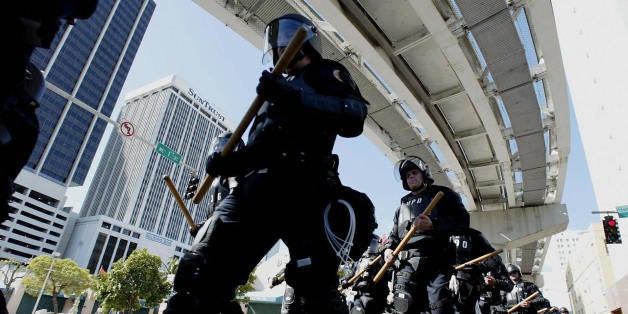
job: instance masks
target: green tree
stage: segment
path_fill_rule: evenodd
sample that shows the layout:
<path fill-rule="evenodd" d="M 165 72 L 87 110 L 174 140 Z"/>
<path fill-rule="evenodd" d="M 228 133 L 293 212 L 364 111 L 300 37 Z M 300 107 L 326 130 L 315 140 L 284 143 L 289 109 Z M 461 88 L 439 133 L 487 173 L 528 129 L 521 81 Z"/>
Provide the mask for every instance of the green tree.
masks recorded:
<path fill-rule="evenodd" d="M 167 263 L 162 265 L 163 267 L 163 271 L 168 275 L 175 275 L 178 268 L 179 263 L 179 259 L 176 257 L 174 256 L 170 258 Z"/>
<path fill-rule="evenodd" d="M 0 262 L 0 267 L 2 267 L 3 277 L 3 282 L 5 286 L 5 298 L 9 293 L 13 282 L 25 276 L 26 270 L 26 264 L 12 259 L 2 259 Z"/>
<path fill-rule="evenodd" d="M 237 286 L 236 289 L 236 297 L 240 302 L 244 303 L 248 303 L 250 298 L 246 297 L 246 293 L 254 290 L 253 284 L 256 279 L 255 273 L 255 269 L 252 269 L 254 270 L 250 273 L 246 284 Z"/>
<path fill-rule="evenodd" d="M 54 313 L 58 314 L 58 295 L 62 292 L 66 295 L 80 295 L 86 290 L 95 286 L 95 279 L 90 275 L 88 270 L 80 267 L 72 260 L 68 258 L 64 259 L 57 259 L 53 261 L 52 257 L 45 255 L 40 255 L 30 261 L 29 265 L 26 268 L 28 272 L 24 277 L 22 282 L 26 287 L 26 292 L 30 295 L 37 297 L 50 268 L 50 274 L 46 283 L 44 291 L 52 296 Z"/>
<path fill-rule="evenodd" d="M 159 271 L 162 264 L 160 257 L 149 253 L 146 249 L 139 249 L 134 251 L 126 260 L 122 259 L 115 262 L 109 272 L 98 276 L 98 286 L 97 291 L 99 298 L 102 302 L 103 312 L 128 310 L 131 312 L 141 308 L 141 302 L 144 301 L 146 307 L 154 307 L 160 304 L 162 300 L 170 292 L 171 286 L 166 280 L 166 273 Z"/>

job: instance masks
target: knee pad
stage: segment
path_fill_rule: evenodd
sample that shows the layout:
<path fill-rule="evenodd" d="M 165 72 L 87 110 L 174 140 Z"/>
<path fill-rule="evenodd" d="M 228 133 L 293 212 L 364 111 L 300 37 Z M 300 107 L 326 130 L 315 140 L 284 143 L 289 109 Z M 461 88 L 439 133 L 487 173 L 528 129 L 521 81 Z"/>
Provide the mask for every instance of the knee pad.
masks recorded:
<path fill-rule="evenodd" d="M 349 313 L 352 314 L 362 314 L 366 313 L 364 307 L 360 301 L 355 301 L 357 302 L 354 302 L 351 308 Z"/>
<path fill-rule="evenodd" d="M 409 310 L 415 305 L 415 301 L 412 295 L 411 294 L 404 291 L 399 291 L 397 292 L 396 292 L 393 298 L 393 306 L 395 310 L 399 313 L 408 313 Z"/>
<path fill-rule="evenodd" d="M 205 273 L 207 266 L 207 262 L 205 256 L 199 251 L 190 251 L 183 256 L 183 257 L 180 261 L 174 280 L 173 289 L 178 292 L 187 292 L 200 291 L 202 282 L 205 282 Z"/>
<path fill-rule="evenodd" d="M 210 216 L 203 224 L 199 229 L 197 232 L 192 244 L 193 246 L 199 243 L 207 236 L 208 236 L 208 230 L 211 230 L 213 225 L 215 224 L 216 217 L 214 216 Z"/>
<path fill-rule="evenodd" d="M 291 306 L 295 301 L 295 296 L 294 289 L 290 286 L 286 285 L 283 297 L 282 306 L 287 308 Z"/>

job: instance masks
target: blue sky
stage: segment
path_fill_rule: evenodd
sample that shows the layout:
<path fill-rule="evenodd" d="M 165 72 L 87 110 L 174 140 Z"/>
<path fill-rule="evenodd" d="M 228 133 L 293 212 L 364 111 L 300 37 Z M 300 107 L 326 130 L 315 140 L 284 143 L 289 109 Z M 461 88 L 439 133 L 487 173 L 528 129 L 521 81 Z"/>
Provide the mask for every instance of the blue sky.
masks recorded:
<path fill-rule="evenodd" d="M 265 69 L 261 63 L 262 52 L 191 1 L 156 0 L 157 6 L 142 43 L 131 68 L 114 113 L 115 118 L 127 92 L 172 74 L 179 76 L 218 108 L 236 125 L 249 107 L 256 95 L 255 90 L 260 73 Z M 390 228 L 394 211 L 405 192 L 398 181 L 394 179 L 392 163 L 363 135 L 352 139 L 339 138 L 335 150 L 340 157 L 340 175 L 343 183 L 369 195 L 375 205 L 379 226 L 377 234 L 387 233 Z M 575 120 L 572 113 L 571 125 L 572 135 L 566 185 L 561 202 L 567 204 L 570 220 L 569 229 L 587 229 L 590 223 L 599 221 L 599 216 L 590 212 L 596 210 L 596 203 Z M 70 206 L 80 206 L 97 165 L 95 161 L 84 187 L 74 188 L 68 193 Z M 101 144 L 101 149 L 108 137 L 106 135 Z"/>

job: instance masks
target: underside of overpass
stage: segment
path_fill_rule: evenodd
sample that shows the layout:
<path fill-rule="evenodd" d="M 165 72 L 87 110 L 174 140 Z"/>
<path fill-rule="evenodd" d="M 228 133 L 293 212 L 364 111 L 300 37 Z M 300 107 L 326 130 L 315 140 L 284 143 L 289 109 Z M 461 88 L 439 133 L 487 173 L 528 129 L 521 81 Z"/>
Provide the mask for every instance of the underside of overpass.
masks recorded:
<path fill-rule="evenodd" d="M 496 248 L 505 248 L 504 261 L 518 263 L 526 275 L 538 275 L 546 253 L 548 237 L 565 229 L 568 222 L 566 207 L 560 203 L 564 186 L 570 145 L 569 109 L 566 83 L 550 0 L 419 0 L 397 1 L 365 0 L 193 0 L 201 7 L 261 50 L 265 24 L 278 16 L 288 13 L 299 13 L 312 19 L 323 38 L 324 57 L 338 61 L 348 68 L 370 105 L 365 134 L 393 163 L 407 155 L 418 155 L 428 163 L 437 184 L 448 186 L 460 193 L 472 218 L 472 225 L 482 231 Z"/>

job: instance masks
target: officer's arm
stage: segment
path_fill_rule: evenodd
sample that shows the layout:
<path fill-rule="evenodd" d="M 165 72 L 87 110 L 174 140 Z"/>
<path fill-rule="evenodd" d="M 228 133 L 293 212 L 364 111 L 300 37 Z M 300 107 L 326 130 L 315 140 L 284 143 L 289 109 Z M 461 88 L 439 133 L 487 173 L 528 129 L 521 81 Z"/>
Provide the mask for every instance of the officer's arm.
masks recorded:
<path fill-rule="evenodd" d="M 549 302 L 545 299 L 540 290 L 534 283 L 528 282 L 527 295 L 530 295 L 536 292 L 539 292 L 539 295 L 531 300 L 530 303 L 533 307 L 537 308 L 541 308 L 547 306 L 545 305 L 549 305 Z"/>
<path fill-rule="evenodd" d="M 301 92 L 301 103 L 304 108 L 315 111 L 319 111 L 331 114 L 331 118 L 337 123 L 339 130 L 339 135 L 346 137 L 355 137 L 361 134 L 363 130 L 363 126 L 367 115 L 367 108 L 364 102 L 351 96 L 342 97 L 322 95 L 309 92 Z"/>
<path fill-rule="evenodd" d="M 363 130 L 363 126 L 368 112 L 367 107 L 368 103 L 362 96 L 357 85 L 346 68 L 340 64 L 335 62 L 326 62 L 320 66 L 305 73 L 305 78 L 314 88 L 316 92 L 304 91 L 300 92 L 300 101 L 302 108 L 314 115 L 322 113 L 336 125 L 340 136 L 347 137 L 354 137 L 360 135 Z"/>
<path fill-rule="evenodd" d="M 398 236 L 398 219 L 399 215 L 400 207 L 398 207 L 395 212 L 394 216 L 393 217 L 393 221 L 392 228 L 389 234 L 387 240 L 388 238 L 386 245 L 385 243 L 384 249 L 388 249 L 395 250 L 398 245 L 400 242 L 400 240 Z"/>
<path fill-rule="evenodd" d="M 443 211 L 438 214 L 438 221 L 434 223 L 432 232 L 435 234 L 440 234 L 447 237 L 452 234 L 460 234 L 464 232 L 468 229 L 470 222 L 470 215 L 463 205 L 459 194 L 454 191 L 449 189 L 444 189 L 445 195 L 437 207 Z"/>

